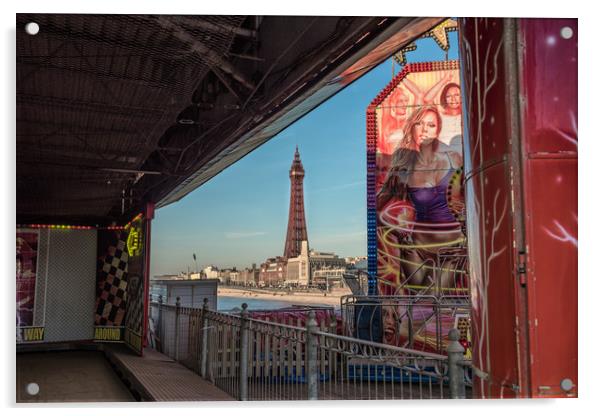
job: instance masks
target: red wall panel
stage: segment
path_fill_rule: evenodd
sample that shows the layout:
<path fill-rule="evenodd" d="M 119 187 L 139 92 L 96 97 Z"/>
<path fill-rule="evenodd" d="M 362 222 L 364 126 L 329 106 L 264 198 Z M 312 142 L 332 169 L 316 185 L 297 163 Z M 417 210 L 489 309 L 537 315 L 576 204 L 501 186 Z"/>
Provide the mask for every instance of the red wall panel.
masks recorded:
<path fill-rule="evenodd" d="M 577 396 L 577 23 L 576 19 L 522 19 L 520 23 L 521 55 L 521 94 L 525 99 L 521 116 L 523 135 L 523 170 L 526 235 L 528 254 L 527 274 L 532 395 L 542 397 Z M 563 390 L 560 384 L 570 380 Z"/>

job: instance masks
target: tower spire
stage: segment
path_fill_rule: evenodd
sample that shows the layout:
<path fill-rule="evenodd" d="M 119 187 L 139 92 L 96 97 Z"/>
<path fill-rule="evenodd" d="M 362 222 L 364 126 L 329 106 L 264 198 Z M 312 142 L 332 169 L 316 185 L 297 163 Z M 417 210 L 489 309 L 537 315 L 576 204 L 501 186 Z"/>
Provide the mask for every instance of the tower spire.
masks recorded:
<path fill-rule="evenodd" d="M 301 251 L 302 241 L 308 241 L 307 236 L 306 223 L 304 211 L 303 182 L 305 172 L 301 161 L 298 146 L 296 146 L 294 157 L 289 173 L 289 177 L 291 181 L 290 201 L 289 210 L 289 215 L 284 252 L 284 257 L 287 258 L 297 257 Z"/>

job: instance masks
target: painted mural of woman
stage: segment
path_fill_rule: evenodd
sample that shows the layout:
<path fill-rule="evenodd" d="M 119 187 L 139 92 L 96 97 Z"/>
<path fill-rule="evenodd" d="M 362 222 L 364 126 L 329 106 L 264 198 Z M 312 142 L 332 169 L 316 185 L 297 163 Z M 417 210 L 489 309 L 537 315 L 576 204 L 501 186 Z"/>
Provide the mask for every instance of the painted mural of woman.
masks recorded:
<path fill-rule="evenodd" d="M 434 104 L 435 100 L 444 87 L 445 84 L 450 82 L 452 78 L 452 72 L 447 72 L 444 76 L 428 89 L 424 91 L 407 76 L 402 79 L 401 84 L 391 92 L 390 96 L 385 99 L 383 103 L 383 113 L 381 121 L 380 132 L 378 143 L 378 149 L 381 154 L 392 154 L 403 138 L 403 130 L 414 109 L 420 106 Z"/>
<path fill-rule="evenodd" d="M 440 99 L 441 106 L 442 128 L 439 138 L 440 142 L 439 151 L 454 151 L 461 154 L 462 150 L 462 142 L 461 131 L 462 133 L 461 120 L 462 107 L 460 86 L 454 82 L 450 82 L 444 86 L 441 92 Z"/>
<path fill-rule="evenodd" d="M 451 151 L 439 152 L 439 137 L 442 127 L 442 118 L 435 106 L 423 106 L 413 112 L 405 126 L 402 140 L 393 154 L 386 178 L 377 198 L 377 209 L 379 213 L 379 232 L 380 244 L 385 252 L 391 247 L 395 248 L 398 254 L 396 261 L 400 269 L 399 284 L 405 289 L 409 289 L 411 293 L 428 292 L 434 288 L 439 278 L 441 288 L 453 287 L 455 272 L 452 265 L 438 259 L 439 250 L 456 246 L 464 242 L 464 236 L 456 216 L 462 208 L 460 203 L 449 204 L 448 189 L 453 176 L 457 176 L 462 166 L 462 158 L 457 152 Z"/>

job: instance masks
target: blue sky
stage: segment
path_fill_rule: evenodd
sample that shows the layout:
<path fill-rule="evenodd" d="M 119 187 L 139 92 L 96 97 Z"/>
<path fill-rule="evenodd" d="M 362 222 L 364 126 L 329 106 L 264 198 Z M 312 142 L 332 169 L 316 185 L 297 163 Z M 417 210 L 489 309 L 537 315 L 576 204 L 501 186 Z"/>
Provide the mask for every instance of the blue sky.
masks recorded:
<path fill-rule="evenodd" d="M 297 144 L 306 173 L 304 182 L 305 210 L 310 247 L 344 256 L 367 255 L 366 216 L 366 154 L 365 111 L 370 102 L 392 78 L 392 62 L 390 58 L 263 145 L 219 174 L 177 203 L 157 210 L 152 226 L 152 252 L 151 275 L 166 274 L 197 269 L 191 254 L 196 253 L 198 267 L 213 264 L 219 267 L 247 267 L 254 263 L 258 265 L 269 257 L 283 254 L 288 214 L 290 180 L 288 174 Z M 445 54 L 431 38 L 417 40 L 418 49 L 407 54 L 409 62 L 445 59 Z M 449 59 L 457 59 L 457 36 L 451 31 Z M 401 68 L 395 63 L 395 72 Z"/>

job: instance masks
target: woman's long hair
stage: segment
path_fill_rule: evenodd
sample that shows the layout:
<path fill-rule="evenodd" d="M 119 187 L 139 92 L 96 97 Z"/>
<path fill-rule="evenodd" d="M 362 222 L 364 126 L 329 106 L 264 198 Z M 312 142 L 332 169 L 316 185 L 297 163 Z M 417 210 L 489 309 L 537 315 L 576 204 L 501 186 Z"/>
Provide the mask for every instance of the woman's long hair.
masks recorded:
<path fill-rule="evenodd" d="M 444 86 L 440 95 L 440 103 L 443 109 L 447 110 L 449 107 L 449 105 L 446 98 L 448 91 L 452 88 L 457 88 L 459 92 L 461 89 L 460 85 L 454 82 L 451 82 Z"/>
<path fill-rule="evenodd" d="M 377 196 L 377 208 L 380 209 L 393 198 L 403 200 L 407 200 L 407 185 L 412 174 L 420 151 L 418 144 L 414 136 L 414 126 L 421 121 L 427 112 L 431 112 L 435 114 L 437 119 L 437 139 L 442 127 L 442 121 L 440 115 L 435 106 L 422 106 L 412 113 L 404 127 L 403 134 L 403 138 L 394 152 L 392 156 L 391 164 L 383 185 Z M 435 152 L 438 144 L 438 139 L 433 142 Z"/>

